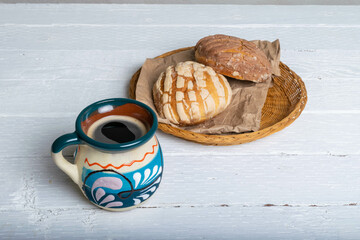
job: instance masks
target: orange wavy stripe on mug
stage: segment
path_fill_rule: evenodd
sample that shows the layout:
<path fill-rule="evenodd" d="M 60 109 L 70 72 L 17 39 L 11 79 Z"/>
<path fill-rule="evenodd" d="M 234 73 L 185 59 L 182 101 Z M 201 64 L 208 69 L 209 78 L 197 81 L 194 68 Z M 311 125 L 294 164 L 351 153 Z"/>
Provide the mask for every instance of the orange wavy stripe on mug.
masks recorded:
<path fill-rule="evenodd" d="M 125 166 L 130 166 L 136 162 L 141 162 L 145 159 L 148 154 L 154 154 L 155 150 L 155 148 L 158 144 L 157 140 L 156 139 L 156 144 L 152 146 L 153 150 L 152 152 L 146 152 L 144 156 L 141 160 L 133 160 L 131 163 L 127 164 L 123 164 L 117 167 L 111 164 L 105 165 L 107 166 L 102 166 L 102 165 L 96 162 L 90 164 L 87 158 L 85 159 L 85 163 L 87 163 L 90 167 L 94 165 L 96 165 L 104 169 L 109 168 L 107 167 L 112 167 L 116 169 L 119 169 Z"/>

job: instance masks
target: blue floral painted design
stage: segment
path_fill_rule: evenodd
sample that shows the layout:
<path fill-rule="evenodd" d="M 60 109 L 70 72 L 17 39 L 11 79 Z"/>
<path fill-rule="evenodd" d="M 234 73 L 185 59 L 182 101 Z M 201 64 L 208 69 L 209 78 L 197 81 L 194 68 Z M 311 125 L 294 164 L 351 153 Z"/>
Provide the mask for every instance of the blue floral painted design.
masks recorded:
<path fill-rule="evenodd" d="M 96 171 L 83 167 L 83 172 L 82 176 L 83 184 L 82 188 L 88 199 L 100 207 L 109 208 L 125 208 L 137 205 L 149 198 L 156 190 L 161 182 L 163 162 L 161 150 L 160 148 L 153 160 L 145 166 L 135 171 L 122 174 L 112 169 L 107 169 Z"/>

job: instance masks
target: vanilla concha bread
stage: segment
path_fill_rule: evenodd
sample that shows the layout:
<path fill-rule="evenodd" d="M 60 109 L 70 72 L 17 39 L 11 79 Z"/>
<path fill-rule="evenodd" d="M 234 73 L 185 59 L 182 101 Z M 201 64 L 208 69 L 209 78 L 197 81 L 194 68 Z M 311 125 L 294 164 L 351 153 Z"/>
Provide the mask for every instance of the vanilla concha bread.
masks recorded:
<path fill-rule="evenodd" d="M 202 122 L 215 116 L 224 110 L 229 104 L 231 100 L 232 92 L 229 84 L 226 78 L 222 75 L 217 73 L 210 67 L 205 66 L 196 62 L 189 61 L 179 63 L 175 66 L 169 66 L 164 73 L 162 72 L 153 87 L 153 96 L 155 105 L 160 117 L 168 119 L 171 123 L 182 126 L 187 125 L 193 125 Z"/>
<path fill-rule="evenodd" d="M 263 82 L 270 78 L 272 73 L 270 62 L 263 51 L 261 50 L 253 43 L 243 39 L 231 36 L 218 34 L 216 35 L 208 36 L 199 40 L 195 47 L 195 55 L 196 61 L 211 67 L 218 73 L 240 80 L 249 80 L 255 82 Z"/>

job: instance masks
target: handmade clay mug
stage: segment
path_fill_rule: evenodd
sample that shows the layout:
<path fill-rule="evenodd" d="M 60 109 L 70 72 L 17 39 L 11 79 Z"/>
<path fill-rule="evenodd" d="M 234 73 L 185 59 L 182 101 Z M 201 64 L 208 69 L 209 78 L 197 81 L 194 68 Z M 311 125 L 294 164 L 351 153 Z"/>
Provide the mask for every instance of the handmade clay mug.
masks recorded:
<path fill-rule="evenodd" d="M 116 211 L 128 210 L 137 206 L 149 198 L 158 188 L 161 180 L 163 168 L 163 158 L 161 148 L 155 134 L 158 124 L 156 115 L 152 109 L 146 105 L 135 100 L 122 98 L 114 98 L 95 102 L 84 109 L 77 117 L 75 128 L 75 132 L 64 135 L 55 140 L 52 146 L 52 157 L 58 167 L 63 171 L 79 186 L 86 198 L 99 207 L 107 210 Z M 62 154 L 63 149 L 70 145 L 78 145 L 75 152 L 75 160 L 74 164 L 67 161 Z M 96 134 L 110 136 L 109 142 L 101 140 Z"/>

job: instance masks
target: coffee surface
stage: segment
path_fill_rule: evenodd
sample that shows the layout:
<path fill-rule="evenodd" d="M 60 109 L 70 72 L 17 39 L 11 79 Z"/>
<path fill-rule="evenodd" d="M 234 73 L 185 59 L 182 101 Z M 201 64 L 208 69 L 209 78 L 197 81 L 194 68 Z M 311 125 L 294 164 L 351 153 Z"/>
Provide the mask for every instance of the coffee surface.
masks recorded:
<path fill-rule="evenodd" d="M 99 142 L 110 144 L 115 144 L 124 143 L 128 142 L 133 141 L 143 136 L 146 132 L 145 126 L 138 120 L 133 118 L 127 117 L 128 118 L 117 116 L 119 117 L 112 116 L 101 119 L 96 122 L 90 127 L 88 136 Z"/>

